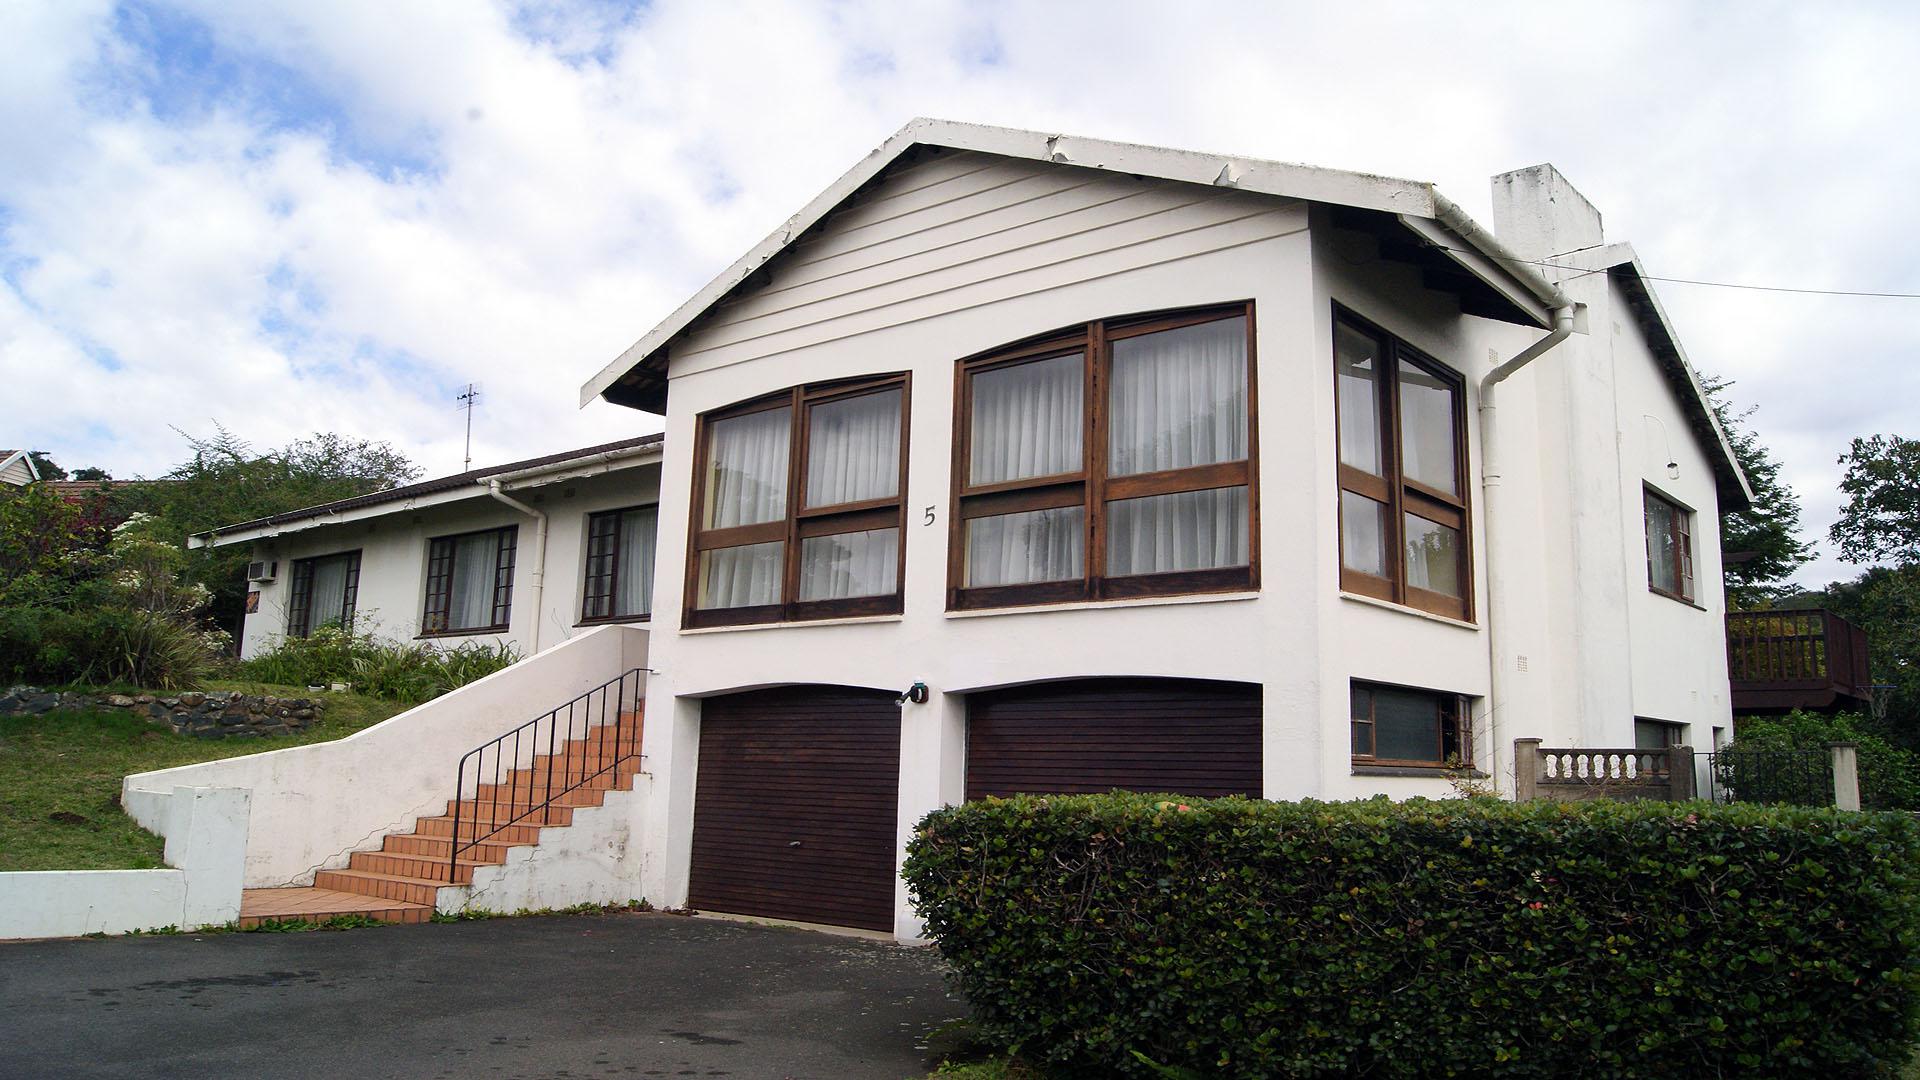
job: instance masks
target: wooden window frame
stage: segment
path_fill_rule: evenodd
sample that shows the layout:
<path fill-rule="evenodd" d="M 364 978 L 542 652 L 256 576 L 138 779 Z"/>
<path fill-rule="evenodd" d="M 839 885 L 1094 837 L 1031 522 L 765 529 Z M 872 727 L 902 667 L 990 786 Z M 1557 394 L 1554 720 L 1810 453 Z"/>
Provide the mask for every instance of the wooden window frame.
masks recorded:
<path fill-rule="evenodd" d="M 513 581 L 516 562 L 518 524 L 438 536 L 429 539 L 425 596 L 419 638 L 473 636 L 508 632 L 510 625 Z M 485 534 L 500 534 L 501 538 L 496 552 L 491 613 L 492 622 L 486 626 L 455 628 L 446 625 L 450 615 L 454 555 L 459 540 Z"/>
<path fill-rule="evenodd" d="M 629 506 L 587 514 L 581 607 L 578 625 L 647 622 L 651 619 L 651 597 L 647 612 L 635 614 L 614 611 L 613 606 L 620 590 L 620 519 L 624 515 L 653 509 L 658 525 L 658 503 Z M 591 614 L 596 600 L 604 600 L 609 610 L 603 615 Z M 596 592 L 596 582 L 604 582 L 604 592 Z M 596 563 L 602 571 L 596 574 Z M 596 552 L 596 545 L 604 549 Z"/>
<path fill-rule="evenodd" d="M 1649 485 L 1643 485 L 1643 529 L 1647 563 L 1649 592 L 1692 605 L 1697 604 L 1697 583 L 1695 577 L 1695 559 L 1693 551 L 1693 510 Z M 1651 510 L 1655 502 L 1662 504 L 1672 511 L 1673 529 L 1670 538 L 1674 545 L 1673 573 L 1679 591 L 1666 589 L 1657 584 L 1655 573 L 1656 560 Z"/>
<path fill-rule="evenodd" d="M 948 610 L 968 610 L 1114 599 L 1258 590 L 1260 578 L 1260 542 L 1257 366 L 1254 302 L 1248 301 L 1110 317 L 1028 339 L 960 360 L 956 366 L 952 493 L 953 512 L 949 516 Z M 1247 455 L 1245 460 L 1116 477 L 1108 476 L 1109 409 L 1104 396 L 1109 384 L 1113 341 L 1238 317 L 1245 320 L 1247 385 Z M 970 483 L 972 376 L 983 372 L 1077 354 L 1083 371 L 1083 418 L 1081 468 L 1074 472 L 981 485 Z M 1124 576 L 1106 575 L 1107 504 L 1111 501 L 1234 487 L 1247 488 L 1248 563 L 1244 566 Z M 1079 579 L 980 587 L 966 586 L 966 523 L 981 517 L 1071 507 L 1083 508 L 1083 574 Z"/>
<path fill-rule="evenodd" d="M 303 638 L 310 636 L 314 628 L 310 625 L 312 577 L 317 562 L 345 556 L 348 560 L 344 590 L 341 623 L 343 629 L 351 634 L 361 563 L 361 548 L 292 560 L 291 566 L 287 637 Z"/>
<path fill-rule="evenodd" d="M 1381 344 L 1382 370 L 1375 382 L 1375 405 L 1385 476 L 1377 476 L 1340 461 L 1338 447 L 1341 412 L 1337 352 L 1333 368 L 1336 423 L 1336 464 L 1339 492 L 1351 492 L 1387 506 L 1383 543 L 1387 550 L 1389 576 L 1382 577 L 1347 567 L 1343 508 L 1336 503 L 1337 551 L 1341 590 L 1465 622 L 1475 621 L 1475 588 L 1466 413 L 1466 385 L 1462 375 L 1367 319 L 1335 303 L 1333 347 L 1337 351 L 1338 331 L 1342 323 Z M 1400 425 L 1400 364 L 1402 360 L 1447 383 L 1453 391 L 1454 450 L 1457 496 L 1405 476 Z M 1462 595 L 1457 597 L 1408 585 L 1406 568 L 1405 517 L 1408 513 L 1456 530 L 1459 537 L 1459 577 Z"/>
<path fill-rule="evenodd" d="M 798 386 L 701 414 L 696 421 L 693 485 L 683 592 L 682 627 L 697 628 L 900 614 L 904 609 L 907 485 L 910 447 L 911 379 L 909 372 L 894 372 Z M 805 489 L 811 410 L 820 405 L 893 390 L 900 391 L 899 475 L 894 496 L 823 507 L 807 507 Z M 772 521 L 719 529 L 704 527 L 711 425 L 718 421 L 784 407 L 790 408 L 789 453 L 785 515 Z M 897 529 L 896 590 L 886 595 L 799 601 L 802 539 L 874 530 Z M 782 595 L 778 603 L 728 608 L 698 608 L 700 555 L 707 550 L 783 541 Z"/>
<path fill-rule="evenodd" d="M 1356 766 L 1380 766 L 1444 770 L 1452 768 L 1472 768 L 1475 764 L 1470 703 L 1464 695 L 1401 685 L 1356 679 L 1350 681 L 1349 698 L 1351 762 Z M 1388 691 L 1418 695 L 1432 699 L 1443 712 L 1433 759 L 1382 758 L 1357 750 L 1361 728 L 1366 728 L 1366 745 L 1377 750 L 1377 698 L 1370 696 L 1379 691 Z M 1353 715 L 1352 696 L 1358 689 L 1369 692 L 1368 715 L 1365 720 Z M 1451 726 L 1457 764 L 1450 761 L 1446 750 Z"/>

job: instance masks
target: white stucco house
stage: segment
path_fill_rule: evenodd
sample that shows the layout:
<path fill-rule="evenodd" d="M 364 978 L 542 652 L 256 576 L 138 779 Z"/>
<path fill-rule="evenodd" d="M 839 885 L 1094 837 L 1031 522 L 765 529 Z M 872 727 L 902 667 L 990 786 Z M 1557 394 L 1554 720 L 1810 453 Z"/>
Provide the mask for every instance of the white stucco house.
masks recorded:
<path fill-rule="evenodd" d="M 1273 798 L 1446 795 L 1449 764 L 1511 791 L 1514 739 L 1565 747 L 1706 745 L 1730 722 L 1717 517 L 1752 496 L 1633 249 L 1603 237 L 1600 214 L 1549 165 L 1496 176 L 1490 229 L 1423 182 L 1035 132 L 915 119 L 586 383 L 581 394 L 665 417 L 665 442 L 626 448 L 658 464 L 541 484 L 551 551 L 583 551 L 588 510 L 658 504 L 649 623 L 555 641 L 578 622 L 579 599 L 549 554 L 545 601 L 523 600 L 484 632 L 522 634 L 521 611 L 540 608 L 539 655 L 494 677 L 516 703 L 561 702 L 632 673 L 644 679 L 638 754 L 595 809 L 529 847 L 484 854 L 436 816 L 374 853 L 352 847 L 442 805 L 455 785 L 387 762 L 397 745 L 442 767 L 522 719 L 490 707 L 486 681 L 344 742 L 128 779 L 129 796 L 189 782 L 251 789 L 248 884 L 360 889 L 426 906 L 625 899 L 919 936 L 897 868 L 916 820 L 945 803 L 1009 793 L 1142 789 Z M 392 543 L 395 585 L 377 604 L 383 620 L 431 618 L 432 538 L 517 523 L 523 552 L 531 520 L 495 496 L 528 499 L 512 470 L 463 482 L 459 507 L 367 507 L 221 531 L 279 566 L 248 648 L 293 625 L 292 566 L 358 548 L 362 583 L 373 581 L 373 543 Z M 349 791 L 299 789 L 300 813 L 274 810 L 312 773 L 352 778 L 364 759 L 384 778 Z"/>

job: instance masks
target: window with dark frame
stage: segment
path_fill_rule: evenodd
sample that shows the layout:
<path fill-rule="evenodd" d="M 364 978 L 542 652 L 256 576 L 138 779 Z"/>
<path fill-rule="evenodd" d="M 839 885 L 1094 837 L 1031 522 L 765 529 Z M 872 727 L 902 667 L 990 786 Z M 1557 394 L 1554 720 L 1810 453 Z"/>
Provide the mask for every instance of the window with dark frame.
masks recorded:
<path fill-rule="evenodd" d="M 291 569 L 287 635 L 303 639 L 317 629 L 332 623 L 351 633 L 362 553 L 356 550 L 328 555 L 294 560 Z"/>
<path fill-rule="evenodd" d="M 1464 697 L 1456 695 L 1356 681 L 1350 687 L 1353 761 L 1357 764 L 1399 765 L 1436 767 L 1452 764 L 1470 765 L 1473 761 L 1469 714 Z"/>
<path fill-rule="evenodd" d="M 797 387 L 700 416 L 695 452 L 694 517 L 690 528 L 684 625 L 695 627 L 900 613 L 905 554 L 904 517 L 910 380 L 906 372 Z"/>
<path fill-rule="evenodd" d="M 650 616 L 657 523 L 657 506 L 641 506 L 590 514 L 587 523 L 587 542 L 581 623 L 646 619 Z"/>
<path fill-rule="evenodd" d="M 435 538 L 429 541 L 425 604 L 422 619 L 422 636 L 502 632 L 509 628 L 512 587 L 516 551 L 517 525 Z"/>
<path fill-rule="evenodd" d="M 1649 586 L 1651 591 L 1690 603 L 1695 600 L 1695 583 L 1692 541 L 1692 511 L 1647 487 L 1644 492 L 1645 533 Z"/>
<path fill-rule="evenodd" d="M 1248 589 L 1258 587 L 1257 436 L 1252 303 L 1242 302 L 1209 308 L 1101 320 L 961 361 L 957 373 L 953 512 L 950 517 L 949 608 L 960 609 Z"/>
<path fill-rule="evenodd" d="M 1463 380 L 1454 372 L 1382 330 L 1344 311 L 1336 308 L 1334 349 L 1339 461 L 1341 584 L 1342 590 L 1462 620 L 1473 618 Z"/>
<path fill-rule="evenodd" d="M 1679 723 L 1639 717 L 1634 720 L 1635 748 L 1642 750 L 1655 750 L 1684 745 L 1688 726 Z"/>

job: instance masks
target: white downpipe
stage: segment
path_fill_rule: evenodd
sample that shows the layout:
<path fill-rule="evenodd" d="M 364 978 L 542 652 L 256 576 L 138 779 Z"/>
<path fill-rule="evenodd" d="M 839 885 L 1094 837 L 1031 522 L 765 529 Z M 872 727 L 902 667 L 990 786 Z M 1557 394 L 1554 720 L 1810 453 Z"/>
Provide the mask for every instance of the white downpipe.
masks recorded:
<path fill-rule="evenodd" d="M 546 513 L 505 494 L 499 478 L 488 482 L 488 494 L 494 499 L 535 519 L 535 539 L 532 563 L 531 604 L 533 615 L 533 626 L 529 649 L 530 654 L 539 653 L 541 624 L 544 620 L 543 594 L 549 519 Z"/>
<path fill-rule="evenodd" d="M 1500 723 L 1505 696 L 1503 628 L 1508 620 L 1502 605 L 1508 591 L 1498 541 L 1504 519 L 1499 504 L 1503 470 L 1496 418 L 1496 389 L 1505 379 L 1567 338 L 1575 329 L 1578 306 L 1569 300 L 1553 312 L 1553 331 L 1491 370 L 1480 381 L 1478 403 L 1483 494 L 1482 505 L 1486 523 L 1487 577 L 1489 598 L 1488 637 L 1490 665 L 1488 707 L 1488 769 L 1496 784 L 1500 783 L 1504 753 Z"/>

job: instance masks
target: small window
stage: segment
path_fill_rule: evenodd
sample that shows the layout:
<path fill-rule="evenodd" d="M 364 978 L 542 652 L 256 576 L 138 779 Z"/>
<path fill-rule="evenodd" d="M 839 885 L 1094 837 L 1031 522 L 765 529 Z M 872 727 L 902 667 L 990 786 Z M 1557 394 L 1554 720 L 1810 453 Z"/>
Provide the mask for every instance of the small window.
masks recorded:
<path fill-rule="evenodd" d="M 333 624 L 351 633 L 357 592 L 361 553 L 356 551 L 296 560 L 292 563 L 290 600 L 288 610 L 288 637 L 308 637 L 314 630 Z"/>
<path fill-rule="evenodd" d="M 657 506 L 646 506 L 591 514 L 588 519 L 588 534 L 581 622 L 643 620 L 650 615 L 656 545 Z"/>
<path fill-rule="evenodd" d="M 1356 763 L 1435 766 L 1472 762 L 1467 708 L 1461 696 L 1359 682 L 1351 683 L 1352 756 Z"/>
<path fill-rule="evenodd" d="M 960 362 L 948 606 L 967 608 L 1254 588 L 1258 584 L 1251 305 L 1240 303 L 1221 308 L 1099 321 Z"/>
<path fill-rule="evenodd" d="M 504 632 L 508 629 L 516 545 L 517 525 L 498 529 L 434 538 L 429 543 L 426 597 L 422 623 L 422 635 Z"/>
<path fill-rule="evenodd" d="M 1464 425 L 1464 394 L 1459 376 L 1395 338 L 1343 312 L 1337 312 L 1334 343 L 1339 455 L 1341 586 L 1344 590 L 1460 619 L 1472 618 Z"/>
<path fill-rule="evenodd" d="M 1635 749 L 1656 750 L 1685 744 L 1687 727 L 1682 724 L 1645 718 L 1636 718 L 1634 723 Z"/>
<path fill-rule="evenodd" d="M 1644 493 L 1645 533 L 1649 587 L 1654 592 L 1688 602 L 1695 600 L 1695 583 L 1692 539 L 1693 513 L 1682 506 L 1649 488 Z"/>
<path fill-rule="evenodd" d="M 904 557 L 904 487 L 907 434 L 908 376 L 898 374 L 799 388 L 702 416 L 697 445 L 694 522 L 688 568 L 686 625 L 705 626 L 900 612 Z"/>

